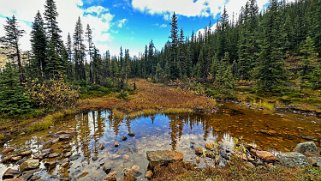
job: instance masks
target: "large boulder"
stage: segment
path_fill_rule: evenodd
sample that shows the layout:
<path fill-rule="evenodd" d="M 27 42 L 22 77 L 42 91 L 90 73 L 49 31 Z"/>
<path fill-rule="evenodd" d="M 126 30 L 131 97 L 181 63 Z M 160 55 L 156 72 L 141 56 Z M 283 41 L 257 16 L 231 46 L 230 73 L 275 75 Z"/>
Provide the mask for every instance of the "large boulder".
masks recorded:
<path fill-rule="evenodd" d="M 306 156 L 300 153 L 296 152 L 288 152 L 286 153 L 281 153 L 277 154 L 277 157 L 281 163 L 282 164 L 291 167 L 300 167 L 309 165 L 308 161 Z"/>
<path fill-rule="evenodd" d="M 297 145 L 294 150 L 296 152 L 306 155 L 310 156 L 317 155 L 318 153 L 318 149 L 315 143 L 313 142 L 305 142 L 301 143 L 297 144 Z"/>
<path fill-rule="evenodd" d="M 146 152 L 147 158 L 149 162 L 149 166 L 152 168 L 153 168 L 157 165 L 162 165 L 174 162 L 178 162 L 183 160 L 184 155 L 180 152 L 168 150 L 160 150 L 156 151 L 148 151 Z"/>
<path fill-rule="evenodd" d="M 30 159 L 25 161 L 19 166 L 19 170 L 22 172 L 29 170 L 37 169 L 40 165 L 40 164 L 39 160 L 35 159 Z"/>

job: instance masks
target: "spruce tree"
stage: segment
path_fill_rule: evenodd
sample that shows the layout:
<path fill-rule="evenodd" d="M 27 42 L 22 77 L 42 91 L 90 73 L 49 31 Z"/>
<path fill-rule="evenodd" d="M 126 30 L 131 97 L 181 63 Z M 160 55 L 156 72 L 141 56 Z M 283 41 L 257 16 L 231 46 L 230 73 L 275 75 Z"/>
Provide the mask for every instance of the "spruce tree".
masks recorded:
<path fill-rule="evenodd" d="M 31 36 L 31 43 L 32 51 L 34 56 L 33 56 L 30 68 L 30 70 L 32 73 L 32 78 L 37 78 L 41 80 L 45 79 L 45 72 L 47 64 L 47 41 L 45 32 L 44 27 L 44 23 L 41 15 L 39 11 L 38 12 L 35 17 L 32 27 Z"/>
<path fill-rule="evenodd" d="M 280 23 L 279 8 L 279 4 L 277 0 L 271 0 L 268 11 L 265 15 L 262 24 L 263 31 L 263 35 L 261 45 L 261 51 L 259 57 L 259 64 L 257 68 L 256 78 L 257 80 L 257 90 L 262 93 L 263 92 L 275 94 L 276 93 L 281 93 L 281 91 L 284 87 L 285 83 L 287 79 L 286 74 L 284 67 L 284 56 L 282 52 L 282 46 L 279 40 L 280 34 Z"/>
<path fill-rule="evenodd" d="M 10 63 L 7 63 L 4 69 L 0 74 L 0 115 L 9 116 L 16 116 L 24 114 L 30 113 L 31 109 L 31 102 L 28 95 L 27 96 L 26 92 L 21 85 L 19 79 L 19 75 L 17 69 L 15 65 Z"/>
<path fill-rule="evenodd" d="M 85 61 L 85 48 L 86 48 L 84 44 L 83 29 L 80 17 L 79 17 L 76 23 L 75 29 L 73 37 L 74 60 L 75 64 L 75 76 L 76 80 L 79 80 L 86 81 Z"/>

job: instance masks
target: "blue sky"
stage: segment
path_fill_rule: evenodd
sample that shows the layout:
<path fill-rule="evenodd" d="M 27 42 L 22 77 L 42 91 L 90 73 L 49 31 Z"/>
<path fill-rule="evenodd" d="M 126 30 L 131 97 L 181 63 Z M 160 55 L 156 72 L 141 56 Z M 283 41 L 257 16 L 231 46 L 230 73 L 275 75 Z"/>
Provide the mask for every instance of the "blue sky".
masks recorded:
<path fill-rule="evenodd" d="M 80 16 L 84 26 L 89 23 L 93 29 L 94 43 L 98 47 L 102 53 L 109 49 L 112 54 L 118 54 L 120 46 L 130 49 L 131 55 L 137 55 L 144 50 L 144 46 L 152 39 L 157 49 L 161 49 L 168 40 L 170 29 L 170 18 L 174 11 L 178 15 L 179 27 L 184 29 L 185 36 L 190 36 L 193 31 L 195 32 L 199 31 L 210 23 L 215 24 L 223 7 L 226 6 L 231 18 L 234 12 L 238 14 L 241 7 L 245 4 L 246 0 L 56 0 L 59 15 L 58 19 L 59 25 L 62 30 L 63 39 L 65 40 L 68 33 L 73 33 L 76 20 Z M 30 49 L 30 34 L 32 22 L 37 11 L 43 12 L 45 0 L 0 0 L 0 28 L 5 23 L 5 17 L 14 15 L 18 18 L 20 27 L 26 30 L 26 33 L 21 40 L 21 46 L 24 51 Z M 258 5 L 261 9 L 269 1 L 267 0 L 258 0 Z M 3 27 L 0 30 L 0 36 L 4 35 Z M 235 13 L 235 17 L 239 16 Z"/>

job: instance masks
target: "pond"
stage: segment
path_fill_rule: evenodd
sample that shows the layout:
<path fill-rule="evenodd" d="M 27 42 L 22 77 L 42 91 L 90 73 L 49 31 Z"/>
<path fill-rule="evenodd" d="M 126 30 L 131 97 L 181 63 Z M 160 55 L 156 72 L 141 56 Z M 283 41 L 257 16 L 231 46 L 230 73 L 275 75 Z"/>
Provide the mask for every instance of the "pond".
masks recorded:
<path fill-rule="evenodd" d="M 308 140 L 314 140 L 318 145 L 321 138 L 321 118 L 290 114 L 278 114 L 255 110 L 251 110 L 235 104 L 224 104 L 214 113 L 209 115 L 195 114 L 174 114 L 170 115 L 160 114 L 149 116 L 141 116 L 133 119 L 115 120 L 109 110 L 96 110 L 84 112 L 76 115 L 72 119 L 63 121 L 48 130 L 28 135 L 22 135 L 17 138 L 6 143 L 5 147 L 13 147 L 19 150 L 32 150 L 30 157 L 39 157 L 44 149 L 50 148 L 51 158 L 44 158 L 41 162 L 40 168 L 34 175 L 38 176 L 44 180 L 58 180 L 62 179 L 81 180 L 103 180 L 105 176 L 104 168 L 108 167 L 117 172 L 118 178 L 122 178 L 124 169 L 137 165 L 141 174 L 137 180 L 145 180 L 144 176 L 148 163 L 146 156 L 146 151 L 159 150 L 176 150 L 183 153 L 185 161 L 195 163 L 194 147 L 203 146 L 207 142 L 220 140 L 224 133 L 228 133 L 243 142 L 256 144 L 263 149 L 270 150 L 291 151 L 297 143 Z M 0 164 L 0 176 L 9 168 L 17 169 L 21 160 L 15 163 Z M 57 140 L 60 134 L 73 134 L 71 138 Z M 51 168 L 45 167 L 46 161 L 55 163 Z M 208 164 L 205 160 L 197 165 L 202 168 Z M 120 145 L 115 148 L 115 144 Z"/>

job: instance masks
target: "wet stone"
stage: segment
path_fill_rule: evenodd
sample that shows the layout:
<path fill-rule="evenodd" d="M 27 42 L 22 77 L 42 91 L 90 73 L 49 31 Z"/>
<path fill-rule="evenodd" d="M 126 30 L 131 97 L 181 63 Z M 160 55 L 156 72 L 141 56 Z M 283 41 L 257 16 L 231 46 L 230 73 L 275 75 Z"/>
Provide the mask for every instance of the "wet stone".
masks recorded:
<path fill-rule="evenodd" d="M 157 151 L 148 151 L 146 152 L 147 158 L 149 162 L 149 166 L 152 168 L 156 166 L 157 165 L 161 165 L 170 163 L 175 162 L 182 161 L 184 156 L 181 152 L 174 151 L 168 150 L 159 150 Z"/>
<path fill-rule="evenodd" d="M 145 174 L 145 178 L 148 178 L 146 179 L 151 180 L 153 176 L 153 172 L 150 170 L 148 170 Z"/>
<path fill-rule="evenodd" d="M 49 170 L 51 170 L 55 168 L 57 163 L 56 161 L 48 161 L 44 163 L 44 166 Z"/>
<path fill-rule="evenodd" d="M 32 153 L 32 151 L 30 150 L 26 151 L 24 151 L 18 154 L 18 155 L 23 157 L 26 156 L 30 156 Z"/>
<path fill-rule="evenodd" d="M 98 147 L 99 150 L 102 150 L 106 147 L 102 144 L 99 144 Z"/>
<path fill-rule="evenodd" d="M 114 171 L 109 173 L 108 174 L 105 178 L 104 180 L 107 181 L 117 181 L 117 173 Z"/>
<path fill-rule="evenodd" d="M 13 157 L 10 159 L 14 162 L 21 160 L 23 158 L 20 156 L 15 156 L 17 157 Z"/>
<path fill-rule="evenodd" d="M 107 174 L 109 174 L 110 173 L 112 168 L 111 167 L 106 161 L 103 166 L 103 171 Z"/>
<path fill-rule="evenodd" d="M 48 158 L 55 158 L 60 156 L 62 154 L 58 153 L 51 153 L 53 154 L 49 154 Z"/>
<path fill-rule="evenodd" d="M 128 133 L 128 136 L 133 137 L 135 137 L 135 133 Z"/>
<path fill-rule="evenodd" d="M 20 171 L 10 168 L 8 168 L 5 172 L 2 177 L 3 180 L 8 179 L 14 178 L 18 176 L 20 173 Z"/>
<path fill-rule="evenodd" d="M 5 155 L 14 151 L 15 149 L 11 147 L 8 147 L 6 148 L 2 151 L 3 156 L 4 155 Z"/>
<path fill-rule="evenodd" d="M 126 141 L 127 139 L 126 135 L 125 137 L 124 135 L 122 138 L 122 141 Z"/>
<path fill-rule="evenodd" d="M 116 141 L 114 144 L 115 147 L 118 147 L 120 145 L 119 142 Z"/>
<path fill-rule="evenodd" d="M 25 161 L 19 166 L 20 171 L 23 172 L 28 170 L 37 169 L 40 165 L 39 160 L 34 159 L 30 159 Z"/>

